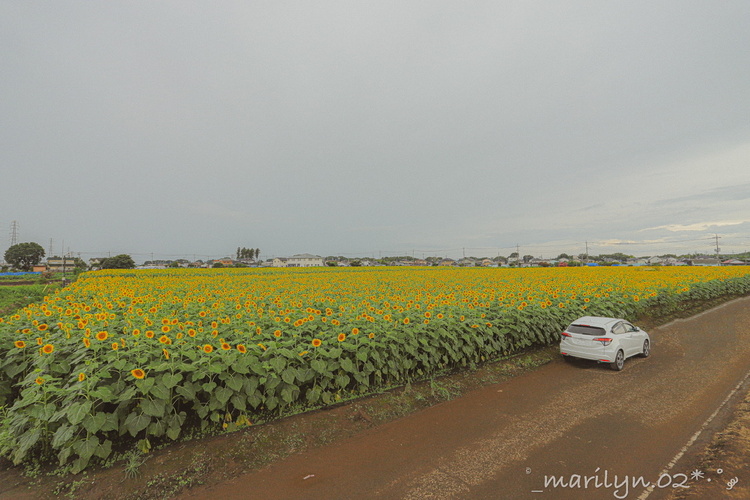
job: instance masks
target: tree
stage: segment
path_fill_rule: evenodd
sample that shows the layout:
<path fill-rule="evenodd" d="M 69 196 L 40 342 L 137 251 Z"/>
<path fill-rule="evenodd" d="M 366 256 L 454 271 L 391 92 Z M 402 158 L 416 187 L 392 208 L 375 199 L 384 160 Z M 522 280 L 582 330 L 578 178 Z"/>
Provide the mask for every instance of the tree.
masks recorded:
<path fill-rule="evenodd" d="M 31 241 L 26 243 L 20 243 L 12 246 L 5 252 L 4 259 L 15 268 L 25 271 L 31 271 L 32 267 L 40 262 L 45 254 L 44 249 L 38 244 Z"/>
<path fill-rule="evenodd" d="M 100 265 L 101 269 L 132 269 L 135 267 L 135 263 L 129 255 L 125 254 L 121 254 L 113 257 L 103 259 Z"/>

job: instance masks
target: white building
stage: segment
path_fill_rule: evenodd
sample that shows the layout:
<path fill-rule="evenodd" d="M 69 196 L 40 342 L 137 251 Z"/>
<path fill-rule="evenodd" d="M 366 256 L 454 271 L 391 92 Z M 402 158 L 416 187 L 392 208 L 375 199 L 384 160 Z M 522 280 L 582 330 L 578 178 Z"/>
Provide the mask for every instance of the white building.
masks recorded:
<path fill-rule="evenodd" d="M 290 257 L 281 257 L 273 259 L 273 267 L 321 267 L 325 265 L 322 257 L 317 255 L 306 254 L 297 254 Z"/>

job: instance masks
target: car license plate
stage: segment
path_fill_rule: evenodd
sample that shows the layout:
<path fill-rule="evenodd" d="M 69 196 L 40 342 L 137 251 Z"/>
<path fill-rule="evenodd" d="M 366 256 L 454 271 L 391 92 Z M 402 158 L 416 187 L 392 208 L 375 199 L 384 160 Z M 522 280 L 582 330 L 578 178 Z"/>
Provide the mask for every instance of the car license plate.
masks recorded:
<path fill-rule="evenodd" d="M 575 345 L 586 346 L 590 345 L 590 341 L 586 339 L 573 338 L 573 342 Z"/>

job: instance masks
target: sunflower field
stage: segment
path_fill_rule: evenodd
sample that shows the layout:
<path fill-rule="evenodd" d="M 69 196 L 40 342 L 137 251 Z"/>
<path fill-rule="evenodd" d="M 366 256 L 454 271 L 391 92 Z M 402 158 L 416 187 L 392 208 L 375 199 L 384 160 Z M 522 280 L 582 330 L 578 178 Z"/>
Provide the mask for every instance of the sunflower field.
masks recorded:
<path fill-rule="evenodd" d="M 531 345 L 558 342 L 561 329 L 578 316 L 594 315 L 634 318 L 648 309 L 668 313 L 713 298 L 750 294 L 750 269 L 744 267 L 582 268 L 380 268 L 110 270 L 85 273 L 73 284 L 0 320 L 0 404 L 5 405 L 0 430 L 0 452 L 17 464 L 30 459 L 54 459 L 78 472 L 95 460 L 105 460 L 115 450 L 135 445 L 142 449 L 206 428 L 233 430 L 293 408 L 312 408 L 504 356 Z"/>

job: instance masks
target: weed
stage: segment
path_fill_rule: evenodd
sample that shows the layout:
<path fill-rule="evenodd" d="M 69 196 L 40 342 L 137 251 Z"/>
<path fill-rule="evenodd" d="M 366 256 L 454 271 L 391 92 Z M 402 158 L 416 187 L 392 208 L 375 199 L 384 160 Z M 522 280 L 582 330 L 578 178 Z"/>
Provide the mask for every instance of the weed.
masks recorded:
<path fill-rule="evenodd" d="M 41 467 L 39 462 L 29 462 L 24 465 L 24 475 L 29 478 L 36 478 L 40 475 L 41 471 Z"/>
<path fill-rule="evenodd" d="M 135 478 L 140 476 L 140 468 L 147 460 L 146 456 L 141 453 L 137 450 L 132 450 L 125 454 L 125 462 L 124 471 L 126 478 L 131 479 Z"/>
<path fill-rule="evenodd" d="M 443 385 L 438 382 L 437 383 L 434 379 L 430 379 L 430 385 L 431 395 L 440 399 L 447 400 L 451 398 L 453 393 L 449 390 Z"/>

